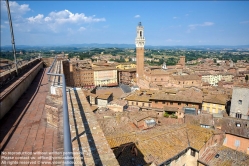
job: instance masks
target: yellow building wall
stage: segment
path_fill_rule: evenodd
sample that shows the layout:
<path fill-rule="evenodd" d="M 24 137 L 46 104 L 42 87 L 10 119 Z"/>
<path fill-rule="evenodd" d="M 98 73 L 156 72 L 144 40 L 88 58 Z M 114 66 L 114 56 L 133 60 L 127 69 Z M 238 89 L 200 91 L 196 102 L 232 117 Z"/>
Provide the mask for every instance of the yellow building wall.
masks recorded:
<path fill-rule="evenodd" d="M 129 69 L 136 68 L 136 64 L 120 64 L 115 67 L 118 69 L 122 69 L 120 70 Z"/>
<path fill-rule="evenodd" d="M 225 105 L 221 104 L 217 104 L 211 103 L 203 102 L 202 106 L 202 110 L 203 110 L 207 111 L 212 114 L 213 113 L 219 113 L 219 111 L 225 110 Z"/>

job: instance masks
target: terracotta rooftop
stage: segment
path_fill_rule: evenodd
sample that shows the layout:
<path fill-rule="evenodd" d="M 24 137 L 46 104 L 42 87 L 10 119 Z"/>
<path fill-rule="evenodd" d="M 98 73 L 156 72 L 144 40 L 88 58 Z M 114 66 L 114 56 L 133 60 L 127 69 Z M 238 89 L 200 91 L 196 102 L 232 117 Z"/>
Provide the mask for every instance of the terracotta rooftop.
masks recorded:
<path fill-rule="evenodd" d="M 211 147 L 206 150 L 200 158 L 199 161 L 201 161 L 201 162 L 211 166 L 231 166 L 235 165 L 242 166 L 248 166 L 249 160 L 249 155 L 245 153 L 234 150 L 224 146 L 219 146 L 221 147 L 214 146 L 216 147 Z"/>
<path fill-rule="evenodd" d="M 99 94 L 98 93 L 97 98 L 102 99 L 108 99 L 112 94 L 112 92 L 107 92 L 103 94 Z"/>
<path fill-rule="evenodd" d="M 208 114 L 202 114 L 198 115 L 200 116 L 200 124 L 212 126 L 214 125 L 213 122 L 213 115 L 211 114 L 206 113 Z"/>
<path fill-rule="evenodd" d="M 96 93 L 97 95 L 102 94 L 109 93 L 113 93 L 114 100 L 115 99 L 117 99 L 121 97 L 124 93 L 120 87 L 107 88 L 103 87 L 102 88 L 98 88 L 96 91 Z"/>
<path fill-rule="evenodd" d="M 174 73 L 178 71 L 174 69 L 169 69 L 165 70 L 159 69 L 159 67 L 154 68 L 156 69 L 151 68 L 151 70 L 145 72 L 152 75 L 172 75 L 170 74 Z"/>
<path fill-rule="evenodd" d="M 138 132 L 124 133 L 126 132 L 116 134 L 114 133 L 106 135 L 109 144 L 112 148 L 120 146 L 127 143 L 133 142 L 141 152 L 144 156 L 145 162 L 151 162 L 152 157 L 154 159 L 153 161 L 156 165 L 166 161 L 171 158 L 175 156 L 190 146 L 191 147 L 199 151 L 205 143 L 213 134 L 211 130 L 205 129 L 200 127 L 187 125 L 182 125 L 180 126 L 172 127 L 162 126 L 158 126 L 154 128 L 149 130 L 145 130 Z"/>
<path fill-rule="evenodd" d="M 249 121 L 247 120 L 240 119 L 229 117 L 225 117 L 221 119 L 215 119 L 215 127 L 220 127 L 223 132 L 227 133 L 240 136 L 242 137 L 249 138 L 249 130 L 248 125 L 249 127 Z M 240 124 L 240 127 L 237 126 L 237 124 Z"/>
<path fill-rule="evenodd" d="M 134 101 L 138 101 L 149 102 L 152 100 L 160 100 L 177 101 L 181 101 L 197 103 L 202 103 L 202 95 L 203 95 L 201 90 L 196 88 L 185 88 L 177 89 L 173 88 L 171 89 L 164 89 L 160 91 L 154 90 L 141 89 L 140 91 L 137 91 L 127 97 L 126 96 L 126 100 Z"/>
<path fill-rule="evenodd" d="M 178 111 L 178 108 L 176 107 L 172 107 L 164 106 L 164 108 L 163 109 L 168 112 L 174 112 Z"/>
<path fill-rule="evenodd" d="M 92 67 L 92 68 L 94 71 L 98 71 L 111 70 L 118 70 L 114 67 L 110 67 L 108 66 L 107 68 L 107 66 L 103 68 L 104 67 L 98 67 L 100 66 L 96 67 Z"/>
<path fill-rule="evenodd" d="M 112 101 L 108 104 L 113 105 L 118 105 L 123 106 L 127 105 L 127 101 L 126 100 L 116 99 Z"/>
<path fill-rule="evenodd" d="M 172 95 L 165 94 L 161 93 L 157 93 L 159 94 L 155 94 L 151 96 L 150 100 L 159 100 L 174 101 L 185 102 L 198 103 L 202 103 L 202 96 L 194 96 L 188 95 L 190 96 L 184 96 L 180 94 Z"/>
<path fill-rule="evenodd" d="M 201 80 L 201 78 L 197 75 L 182 75 L 180 76 L 174 76 L 172 77 L 176 80 L 188 81 L 186 80 Z"/>
<path fill-rule="evenodd" d="M 203 102 L 212 103 L 216 104 L 220 104 L 225 105 L 228 99 L 227 95 L 221 95 L 223 94 L 219 95 L 209 95 L 204 97 Z"/>
<path fill-rule="evenodd" d="M 239 84 L 235 84 L 234 87 L 235 88 L 247 88 L 248 90 L 249 86 L 249 83 L 237 83 Z"/>
<path fill-rule="evenodd" d="M 131 101 L 138 101 L 149 102 L 150 96 L 145 94 L 142 94 L 144 93 L 140 91 L 136 91 L 136 92 L 132 94 L 125 98 L 126 100 Z"/>

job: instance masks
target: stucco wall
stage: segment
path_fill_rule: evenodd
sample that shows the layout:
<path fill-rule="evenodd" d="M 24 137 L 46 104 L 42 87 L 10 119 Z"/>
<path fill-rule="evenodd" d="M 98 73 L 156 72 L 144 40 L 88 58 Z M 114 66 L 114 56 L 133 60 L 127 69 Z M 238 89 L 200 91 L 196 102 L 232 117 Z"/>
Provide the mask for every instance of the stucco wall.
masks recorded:
<path fill-rule="evenodd" d="M 213 113 L 222 113 L 220 112 L 225 110 L 225 105 L 223 104 L 217 104 L 205 102 L 203 102 L 202 106 L 202 110 L 208 111 L 208 112 L 212 114 Z"/>
<path fill-rule="evenodd" d="M 103 106 L 104 107 L 108 104 L 108 100 L 98 99 L 97 100 L 97 105 L 101 107 Z"/>
<path fill-rule="evenodd" d="M 226 139 L 224 141 L 223 145 L 233 149 L 236 150 L 244 152 L 248 154 L 249 154 L 249 140 L 245 138 L 236 136 L 235 135 L 227 134 L 226 135 Z M 238 141 L 239 142 L 239 146 L 237 146 L 235 145 L 235 141 Z"/>
<path fill-rule="evenodd" d="M 195 151 L 195 156 L 192 156 L 191 153 L 191 149 L 188 149 L 187 152 L 180 155 L 179 155 L 178 159 L 177 157 L 172 160 L 170 160 L 172 161 L 167 163 L 169 164 L 170 162 L 170 166 L 183 166 L 184 164 L 188 166 L 196 166 L 197 164 L 198 157 L 199 155 L 197 151 Z"/>

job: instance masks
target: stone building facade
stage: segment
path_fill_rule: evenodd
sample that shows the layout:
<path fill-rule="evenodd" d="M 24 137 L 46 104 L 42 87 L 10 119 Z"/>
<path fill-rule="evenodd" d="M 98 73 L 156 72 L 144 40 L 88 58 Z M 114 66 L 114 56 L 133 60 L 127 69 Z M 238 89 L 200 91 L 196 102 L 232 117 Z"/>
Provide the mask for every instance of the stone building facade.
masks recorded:
<path fill-rule="evenodd" d="M 118 71 L 119 78 L 118 76 L 119 82 L 120 84 L 131 85 L 132 85 L 133 82 L 134 84 L 136 77 L 136 68 L 133 69 L 121 70 Z"/>
<path fill-rule="evenodd" d="M 80 65 L 80 63 L 76 62 L 63 61 L 63 70 L 65 74 L 67 86 L 71 86 L 82 87 L 92 88 L 96 86 L 114 86 L 118 85 L 118 76 L 117 69 L 114 67 L 108 67 L 104 66 L 100 67 L 99 66 L 95 67 L 90 66 L 90 64 Z"/>
<path fill-rule="evenodd" d="M 101 68 L 97 67 L 99 68 L 93 68 L 94 72 L 94 85 L 97 86 L 117 86 L 118 84 L 118 79 L 117 75 L 118 77 L 117 69 L 114 67 L 109 67 Z"/>
<path fill-rule="evenodd" d="M 243 86 L 236 86 L 232 88 L 234 89 L 233 90 L 231 104 L 230 116 L 233 117 L 243 119 L 249 119 L 249 89 L 247 85 L 247 87 Z"/>

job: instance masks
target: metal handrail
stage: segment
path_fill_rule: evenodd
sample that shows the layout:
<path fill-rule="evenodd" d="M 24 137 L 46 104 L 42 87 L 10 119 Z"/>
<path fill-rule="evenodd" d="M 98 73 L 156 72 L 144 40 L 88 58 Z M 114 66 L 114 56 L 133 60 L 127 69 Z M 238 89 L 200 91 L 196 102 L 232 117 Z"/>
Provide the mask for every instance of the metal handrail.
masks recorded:
<path fill-rule="evenodd" d="M 65 77 L 64 74 L 62 74 L 50 73 L 57 59 L 57 56 L 56 56 L 53 62 L 53 63 L 49 69 L 47 73 L 47 75 L 56 76 L 61 76 L 62 78 L 62 84 L 63 94 L 62 92 L 63 100 L 63 123 L 64 141 L 64 165 L 69 166 L 73 166 L 73 155 L 72 150 L 71 137 L 69 123 L 68 106 L 67 100 L 66 87 Z M 49 77 L 49 82 L 51 82 L 50 78 Z"/>

